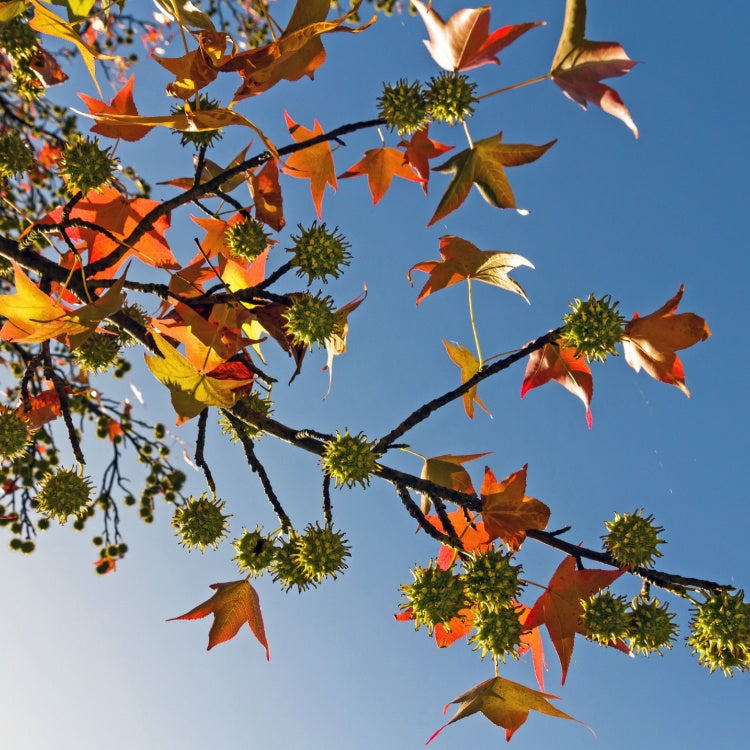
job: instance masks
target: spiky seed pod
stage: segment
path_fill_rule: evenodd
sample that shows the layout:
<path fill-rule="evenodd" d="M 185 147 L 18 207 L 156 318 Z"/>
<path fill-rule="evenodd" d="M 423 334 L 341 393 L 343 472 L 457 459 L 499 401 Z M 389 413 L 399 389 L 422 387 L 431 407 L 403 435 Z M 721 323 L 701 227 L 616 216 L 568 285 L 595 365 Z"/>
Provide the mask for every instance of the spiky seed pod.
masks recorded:
<path fill-rule="evenodd" d="M 605 591 L 582 601 L 583 611 L 581 621 L 587 637 L 603 646 L 612 646 L 620 639 L 625 637 L 630 619 L 625 599 L 621 596 L 614 596 L 610 591 Z"/>
<path fill-rule="evenodd" d="M 37 510 L 47 516 L 55 519 L 61 524 L 65 524 L 69 516 L 74 515 L 78 521 L 86 515 L 86 506 L 90 502 L 93 489 L 90 478 L 84 477 L 80 467 L 68 469 L 60 467 L 56 471 L 47 473 L 38 485 L 36 498 Z"/>
<path fill-rule="evenodd" d="M 133 321 L 145 327 L 148 321 L 146 311 L 144 307 L 137 303 L 124 304 L 120 311 L 122 313 L 128 317 Z M 104 328 L 114 334 L 118 343 L 122 347 L 130 347 L 136 345 L 136 340 L 126 331 L 111 323 L 107 323 Z"/>
<path fill-rule="evenodd" d="M 590 361 L 605 361 L 609 354 L 617 356 L 616 344 L 623 339 L 625 319 L 617 310 L 618 302 L 612 303 L 610 294 L 598 299 L 591 293 L 586 302 L 579 299 L 569 304 L 573 311 L 563 316 L 565 326 L 559 338 L 565 347 L 575 347 L 577 356 L 584 356 Z"/>
<path fill-rule="evenodd" d="M 215 141 L 219 141 L 223 136 L 222 129 L 213 129 L 197 131 L 186 131 L 173 129 L 172 132 L 181 135 L 181 145 L 193 144 L 199 147 L 203 146 L 212 147 Z M 199 107 L 190 109 L 202 111 L 218 109 L 221 104 L 216 100 L 212 100 L 205 94 L 199 95 Z M 185 104 L 172 106 L 171 111 L 172 114 L 185 114 Z"/>
<path fill-rule="evenodd" d="M 5 459 L 11 459 L 22 454 L 30 442 L 31 430 L 28 421 L 11 409 L 0 408 L 0 458 Z"/>
<path fill-rule="evenodd" d="M 215 498 L 209 499 L 207 493 L 203 493 L 197 499 L 193 496 L 189 497 L 185 505 L 176 508 L 171 524 L 175 529 L 181 545 L 190 550 L 197 547 L 202 553 L 208 545 L 215 550 L 220 541 L 224 539 L 228 530 L 228 524 L 227 519 L 231 516 L 222 514 L 225 503 Z"/>
<path fill-rule="evenodd" d="M 469 640 L 474 644 L 474 650 L 481 650 L 481 659 L 489 654 L 494 658 L 505 662 L 506 656 L 511 656 L 515 659 L 519 658 L 518 650 L 521 645 L 521 639 L 524 629 L 519 620 L 520 611 L 512 606 L 494 611 L 480 610 L 474 621 L 475 632 Z"/>
<path fill-rule="evenodd" d="M 474 554 L 462 562 L 465 573 L 463 577 L 467 597 L 473 602 L 490 611 L 495 611 L 500 608 L 511 606 L 511 601 L 517 598 L 521 591 L 522 585 L 518 578 L 522 570 L 522 565 L 514 565 L 512 555 L 505 554 L 502 549 L 493 549 L 485 552 Z"/>
<path fill-rule="evenodd" d="M 60 165 L 60 171 L 66 182 L 69 190 L 73 192 L 80 191 L 85 195 L 91 190 L 101 191 L 103 187 L 111 183 L 114 171 L 118 163 L 116 159 L 111 158 L 111 148 L 100 148 L 98 138 L 76 138 L 66 145 Z"/>
<path fill-rule="evenodd" d="M 673 623 L 674 613 L 669 611 L 667 603 L 661 604 L 656 598 L 645 601 L 637 599 L 631 609 L 627 631 L 628 646 L 635 653 L 642 653 L 646 655 L 655 652 L 662 654 L 661 649 L 666 648 L 671 649 L 673 641 L 678 632 L 677 626 Z"/>
<path fill-rule="evenodd" d="M 294 254 L 291 263 L 296 269 L 297 275 L 301 277 L 307 274 L 309 286 L 315 279 L 327 283 L 327 276 L 338 278 L 342 271 L 341 267 L 349 264 L 351 255 L 348 251 L 350 245 L 341 234 L 337 234 L 338 227 L 329 231 L 324 223 L 318 225 L 315 220 L 308 229 L 304 229 L 302 225 L 298 225 L 300 232 L 299 236 L 292 235 L 291 239 L 294 243 L 294 247 L 287 250 Z"/>
<path fill-rule="evenodd" d="M 81 367 L 91 372 L 100 373 L 107 371 L 117 358 L 120 351 L 118 336 L 95 331 L 78 347 L 73 352 L 74 359 Z"/>
<path fill-rule="evenodd" d="M 431 561 L 427 568 L 417 567 L 411 570 L 415 581 L 410 585 L 401 585 L 400 590 L 406 600 L 398 606 L 405 610 L 411 609 L 417 631 L 422 624 L 427 627 L 429 634 L 433 633 L 434 628 L 438 623 L 449 627 L 450 620 L 458 615 L 460 611 L 468 606 L 464 589 L 463 580 L 448 570 L 442 570 Z"/>
<path fill-rule="evenodd" d="M 304 569 L 309 578 L 313 579 L 320 583 L 327 577 L 337 578 L 337 573 L 342 573 L 348 566 L 344 560 L 350 556 L 350 547 L 342 532 L 336 531 L 330 526 L 320 527 L 317 523 L 308 525 L 299 540 L 297 551 L 297 561 Z"/>
<path fill-rule="evenodd" d="M 246 262 L 254 260 L 268 247 L 270 235 L 265 232 L 263 223 L 251 218 L 246 218 L 226 226 L 224 233 L 224 240 L 229 248 L 232 255 Z"/>
<path fill-rule="evenodd" d="M 375 441 L 370 442 L 364 434 L 351 435 L 347 429 L 343 435 L 337 432 L 335 437 L 326 443 L 320 462 L 325 473 L 333 479 L 336 487 L 346 486 L 351 488 L 358 483 L 365 487 L 369 485 L 370 477 L 379 469 L 376 460 L 376 456 L 372 449 Z"/>
<path fill-rule="evenodd" d="M 655 557 L 662 557 L 656 546 L 665 542 L 658 535 L 665 529 L 654 524 L 654 519 L 652 515 L 644 517 L 640 508 L 633 513 L 626 513 L 621 516 L 616 513 L 613 521 L 604 522 L 609 534 L 602 537 L 605 548 L 620 566 L 632 568 L 641 566 L 652 567 Z"/>
<path fill-rule="evenodd" d="M 19 137 L 14 131 L 6 131 L 0 138 L 0 179 L 6 179 L 25 172 L 32 168 L 34 163 L 31 150 L 27 142 Z"/>
<path fill-rule="evenodd" d="M 36 53 L 38 45 L 38 39 L 36 34 L 23 16 L 17 16 L 6 23 L 0 24 L 0 46 L 14 62 L 30 61 Z"/>
<path fill-rule="evenodd" d="M 693 653 L 698 655 L 699 663 L 713 672 L 718 668 L 727 676 L 733 676 L 734 669 L 741 672 L 750 670 L 750 603 L 745 603 L 743 591 L 733 594 L 726 591 L 714 592 L 692 612 L 692 618 L 690 622 L 691 634 L 687 639 L 687 645 L 691 647 Z"/>
<path fill-rule="evenodd" d="M 466 75 L 443 72 L 437 77 L 431 78 L 426 94 L 430 115 L 434 120 L 452 125 L 456 122 L 462 122 L 474 112 L 473 104 L 478 101 L 475 95 L 476 84 L 469 81 Z"/>
<path fill-rule="evenodd" d="M 271 566 L 274 581 L 279 582 L 285 591 L 289 591 L 296 586 L 299 594 L 311 586 L 316 587 L 315 580 L 299 562 L 299 553 L 300 537 L 293 535 L 276 547 L 273 562 Z"/>
<path fill-rule="evenodd" d="M 319 347 L 334 333 L 336 326 L 336 318 L 333 307 L 334 303 L 330 296 L 322 296 L 319 292 L 315 295 L 306 294 L 296 298 L 284 314 L 286 319 L 285 330 L 292 338 L 295 344 L 307 346 L 310 350 L 316 343 Z"/>
<path fill-rule="evenodd" d="M 399 135 L 410 134 L 420 129 L 429 121 L 428 110 L 428 103 L 420 82 L 410 83 L 402 78 L 395 86 L 384 84 L 382 95 L 377 99 L 379 116 L 384 119 L 391 129 L 396 129 Z"/>
<path fill-rule="evenodd" d="M 273 561 L 276 548 L 272 537 L 263 533 L 263 528 L 257 525 L 251 533 L 247 529 L 243 529 L 243 535 L 232 542 L 237 553 L 233 559 L 242 573 L 247 573 L 257 578 L 270 567 Z"/>
<path fill-rule="evenodd" d="M 265 397 L 261 397 L 257 392 L 253 391 L 240 397 L 236 400 L 233 410 L 239 418 L 253 421 L 254 416 L 267 417 L 271 414 L 273 402 Z M 222 416 L 219 421 L 222 433 L 229 435 L 233 443 L 238 442 L 240 438 L 232 424 L 226 417 Z M 243 421 L 241 428 L 245 436 L 253 440 L 259 439 L 263 434 L 262 430 Z"/>

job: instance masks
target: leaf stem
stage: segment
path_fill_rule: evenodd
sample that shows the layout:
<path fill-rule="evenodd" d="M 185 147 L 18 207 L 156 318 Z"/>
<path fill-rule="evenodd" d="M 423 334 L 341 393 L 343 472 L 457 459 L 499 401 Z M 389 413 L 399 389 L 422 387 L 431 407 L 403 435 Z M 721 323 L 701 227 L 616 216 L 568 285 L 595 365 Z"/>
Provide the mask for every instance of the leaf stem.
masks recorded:
<path fill-rule="evenodd" d="M 466 119 L 463 119 L 462 123 L 469 146 L 470 149 L 473 149 L 474 147 L 473 141 L 471 137 Z"/>
<path fill-rule="evenodd" d="M 471 278 L 467 278 L 468 290 L 468 302 L 469 306 L 470 320 L 474 337 L 478 361 L 479 363 L 479 371 L 483 368 L 484 364 L 481 352 L 475 320 L 473 305 L 473 291 Z"/>
<path fill-rule="evenodd" d="M 545 80 L 551 77 L 551 73 L 546 73 L 546 74 L 505 87 L 483 94 L 476 99 L 480 101 L 486 98 L 513 90 Z"/>

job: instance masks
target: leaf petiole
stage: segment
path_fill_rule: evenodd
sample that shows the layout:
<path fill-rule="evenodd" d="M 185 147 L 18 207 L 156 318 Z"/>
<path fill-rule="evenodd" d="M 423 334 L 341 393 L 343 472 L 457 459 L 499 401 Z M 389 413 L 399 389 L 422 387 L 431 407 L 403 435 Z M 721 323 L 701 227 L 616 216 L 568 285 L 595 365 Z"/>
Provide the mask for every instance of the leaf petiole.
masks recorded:
<path fill-rule="evenodd" d="M 477 100 L 480 101 L 486 98 L 513 90 L 546 80 L 546 79 L 551 78 L 551 73 L 546 73 L 546 74 L 505 87 L 489 92 L 477 97 Z"/>

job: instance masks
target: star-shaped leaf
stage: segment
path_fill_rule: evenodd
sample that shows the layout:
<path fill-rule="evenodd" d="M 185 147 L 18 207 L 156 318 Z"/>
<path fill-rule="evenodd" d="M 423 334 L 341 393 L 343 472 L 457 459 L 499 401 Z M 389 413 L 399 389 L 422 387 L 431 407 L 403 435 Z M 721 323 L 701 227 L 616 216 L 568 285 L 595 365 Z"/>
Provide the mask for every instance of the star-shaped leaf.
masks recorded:
<path fill-rule="evenodd" d="M 235 637 L 243 624 L 247 623 L 257 639 L 265 649 L 267 660 L 271 659 L 257 593 L 247 580 L 243 580 L 211 584 L 210 588 L 216 592 L 211 598 L 184 614 L 166 621 L 200 619 L 212 614 L 214 619 L 209 632 L 208 650 L 219 644 Z"/>
<path fill-rule="evenodd" d="M 560 88 L 566 96 L 586 109 L 589 102 L 624 122 L 638 139 L 638 130 L 628 110 L 617 92 L 609 86 L 601 83 L 602 79 L 622 76 L 629 72 L 637 63 L 629 58 L 622 46 L 615 42 L 598 42 L 585 39 L 586 9 L 586 0 L 567 0 L 563 28 L 550 72 L 552 79 Z"/>
<path fill-rule="evenodd" d="M 526 530 L 541 530 L 546 529 L 550 514 L 549 507 L 537 499 L 525 496 L 527 464 L 521 470 L 514 472 L 499 483 L 490 468 L 486 466 L 484 479 L 480 492 L 482 503 L 482 518 L 487 532 L 491 540 L 498 538 L 502 540 L 510 552 L 518 551 L 526 537 Z"/>
<path fill-rule="evenodd" d="M 429 161 L 455 148 L 428 138 L 429 126 L 425 126 L 414 133 L 410 140 L 402 140 L 398 145 L 405 150 L 404 155 L 406 160 L 422 179 L 422 186 L 426 196 L 428 192 L 428 184 L 430 172 Z"/>
<path fill-rule="evenodd" d="M 505 174 L 504 168 L 530 163 L 538 159 L 555 143 L 557 139 L 540 146 L 529 144 L 502 144 L 502 131 L 497 135 L 476 142 L 473 147 L 460 152 L 441 165 L 434 168 L 434 171 L 454 174 L 428 225 L 430 226 L 455 210 L 465 201 L 473 184 L 489 204 L 499 208 L 517 208 L 514 194 Z"/>
<path fill-rule="evenodd" d="M 422 178 L 418 175 L 406 161 L 403 153 L 397 149 L 383 146 L 383 147 L 366 151 L 362 159 L 338 177 L 339 179 L 367 175 L 368 184 L 373 200 L 373 204 L 378 203 L 390 186 L 393 177 L 397 176 L 410 181 L 423 182 Z"/>
<path fill-rule="evenodd" d="M 429 278 L 421 290 L 416 302 L 417 305 L 430 294 L 465 280 L 474 279 L 518 294 L 529 301 L 522 287 L 508 275 L 514 269 L 520 266 L 534 268 L 533 264 L 521 255 L 500 251 L 482 251 L 473 244 L 454 235 L 443 235 L 439 241 L 442 260 L 424 261 L 414 265 L 407 273 L 408 281 L 412 283 L 411 274 L 415 269 L 429 274 Z"/>
<path fill-rule="evenodd" d="M 108 105 L 102 101 L 81 93 L 77 94 L 85 103 L 91 114 L 105 114 L 138 115 L 138 111 L 134 103 L 133 92 L 134 75 L 131 75 L 124 85 Z M 106 137 L 117 138 L 132 142 L 140 140 L 151 130 L 151 126 L 123 123 L 102 123 L 95 124 L 91 129 L 93 132 Z"/>
<path fill-rule="evenodd" d="M 464 9 L 457 11 L 446 23 L 434 9 L 417 0 L 412 0 L 412 5 L 417 9 L 426 27 L 431 40 L 423 42 L 438 65 L 448 71 L 466 71 L 489 63 L 500 64 L 497 54 L 533 27 L 544 24 L 544 22 L 534 22 L 506 26 L 489 33 L 490 15 L 490 7 L 486 6 L 478 9 Z"/>
<path fill-rule="evenodd" d="M 529 390 L 543 385 L 552 380 L 557 382 L 582 401 L 586 409 L 586 417 L 588 428 L 592 428 L 592 419 L 590 404 L 593 394 L 593 381 L 589 367 L 583 357 L 576 357 L 575 347 L 563 347 L 558 342 L 545 344 L 543 348 L 534 352 L 529 356 L 526 370 L 521 390 L 522 399 Z"/>
<path fill-rule="evenodd" d="M 623 574 L 625 570 L 576 569 L 576 559 L 569 555 L 561 563 L 548 583 L 547 590 L 538 598 L 526 620 L 527 627 L 546 626 L 561 663 L 563 685 L 566 678 L 573 651 L 575 635 L 583 632 L 580 621 L 583 610 L 582 600 L 586 600 L 613 582 Z"/>
<path fill-rule="evenodd" d="M 459 344 L 452 344 L 444 340 L 442 341 L 450 358 L 461 370 L 461 383 L 465 383 L 475 376 L 479 371 L 479 362 L 475 356 L 467 349 Z M 477 395 L 477 386 L 472 386 L 462 397 L 464 408 L 468 417 L 473 420 L 474 412 L 474 403 L 481 407 L 490 417 L 492 415 Z"/>

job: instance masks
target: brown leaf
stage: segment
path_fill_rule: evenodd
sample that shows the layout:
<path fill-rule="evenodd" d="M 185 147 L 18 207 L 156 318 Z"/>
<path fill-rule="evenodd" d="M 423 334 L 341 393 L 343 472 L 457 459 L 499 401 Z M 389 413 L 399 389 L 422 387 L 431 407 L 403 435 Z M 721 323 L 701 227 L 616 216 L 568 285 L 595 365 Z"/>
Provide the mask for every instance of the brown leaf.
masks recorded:
<path fill-rule="evenodd" d="M 201 619 L 213 613 L 214 618 L 209 634 L 207 651 L 218 644 L 235 637 L 244 623 L 248 624 L 256 638 L 265 647 L 267 660 L 271 660 L 257 593 L 247 580 L 211 584 L 210 588 L 216 592 L 211 598 L 181 616 L 170 618 L 166 621 Z"/>

